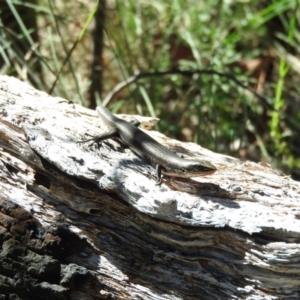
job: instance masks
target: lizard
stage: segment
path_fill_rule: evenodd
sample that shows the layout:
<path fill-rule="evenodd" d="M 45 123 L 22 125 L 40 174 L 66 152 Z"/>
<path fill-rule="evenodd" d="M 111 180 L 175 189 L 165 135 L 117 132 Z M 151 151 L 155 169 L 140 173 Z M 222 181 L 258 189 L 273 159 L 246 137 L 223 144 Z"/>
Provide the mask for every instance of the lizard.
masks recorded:
<path fill-rule="evenodd" d="M 132 122 L 128 122 L 117 117 L 104 107 L 98 106 L 96 110 L 99 116 L 108 128 L 107 132 L 99 136 L 94 137 L 91 139 L 83 141 L 84 142 L 90 141 L 92 140 L 98 143 L 111 138 L 118 138 L 121 142 L 132 150 L 136 155 L 149 163 L 156 169 L 157 181 L 157 185 L 160 185 L 162 181 L 162 174 L 173 177 L 188 178 L 213 174 L 217 169 L 213 164 L 206 160 L 194 159 L 187 159 L 180 157 L 168 148 L 159 143 L 137 127 L 141 124 L 136 119 Z"/>

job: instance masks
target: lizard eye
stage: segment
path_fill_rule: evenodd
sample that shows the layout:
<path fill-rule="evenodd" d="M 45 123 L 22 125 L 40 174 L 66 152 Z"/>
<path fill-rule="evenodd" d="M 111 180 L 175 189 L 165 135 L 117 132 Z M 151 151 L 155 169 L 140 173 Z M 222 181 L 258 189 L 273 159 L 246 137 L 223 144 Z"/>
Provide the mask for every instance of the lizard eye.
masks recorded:
<path fill-rule="evenodd" d="M 186 173 L 186 170 L 185 169 L 181 169 L 182 174 L 183 173 Z"/>

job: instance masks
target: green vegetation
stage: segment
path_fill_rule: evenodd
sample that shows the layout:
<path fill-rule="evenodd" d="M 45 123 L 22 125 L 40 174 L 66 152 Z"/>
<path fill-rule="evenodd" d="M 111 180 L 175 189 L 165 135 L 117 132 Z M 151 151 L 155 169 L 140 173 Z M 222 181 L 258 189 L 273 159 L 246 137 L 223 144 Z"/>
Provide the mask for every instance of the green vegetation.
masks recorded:
<path fill-rule="evenodd" d="M 140 72 L 154 72 L 174 69 L 187 70 L 213 70 L 222 74 L 205 72 L 186 75 L 180 73 L 154 76 L 144 76 L 116 94 L 107 106 L 115 112 L 132 113 L 156 116 L 161 119 L 157 129 L 169 136 L 182 140 L 193 141 L 218 152 L 256 161 L 266 161 L 300 179 L 300 96 L 299 74 L 300 66 L 300 9 L 298 0 L 201 1 L 191 0 L 146 1 L 140 0 L 115 1 L 101 0 L 99 5 L 105 13 L 103 21 L 104 37 L 100 42 L 104 47 L 98 58 L 102 63 L 99 92 L 93 92 L 98 105 L 117 84 Z M 93 19 L 97 14 L 94 1 L 36 1 L 9 0 L 6 5 L 0 4 L 0 15 L 10 15 L 9 21 L 0 16 L 0 62 L 1 73 L 16 76 L 47 92 L 91 107 L 91 67 L 93 59 Z M 222 73 L 232 75 L 241 83 L 253 89 L 263 97 L 259 97 Z M 27 22 L 35 16 L 36 26 Z"/>

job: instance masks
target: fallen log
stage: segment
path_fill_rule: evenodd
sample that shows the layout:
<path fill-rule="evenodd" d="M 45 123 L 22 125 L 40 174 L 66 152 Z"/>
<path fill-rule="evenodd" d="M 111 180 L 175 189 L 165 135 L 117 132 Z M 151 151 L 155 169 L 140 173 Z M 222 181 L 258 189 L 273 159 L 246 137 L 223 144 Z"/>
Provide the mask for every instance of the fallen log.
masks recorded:
<path fill-rule="evenodd" d="M 267 164 L 240 160 L 206 150 L 198 145 L 171 140 L 156 132 L 147 132 L 161 143 L 186 156 L 197 157 L 211 161 L 219 169 L 210 176 L 185 179 L 165 177 L 161 186 L 156 185 L 154 169 L 116 140 L 106 140 L 101 146 L 77 143 L 90 135 L 95 136 L 104 131 L 105 127 L 95 112 L 56 97 L 52 97 L 8 76 L 0 76 L 0 299 L 282 299 L 300 299 L 300 184 Z M 134 116 L 142 123 L 149 125 L 156 121 L 149 118 Z"/>

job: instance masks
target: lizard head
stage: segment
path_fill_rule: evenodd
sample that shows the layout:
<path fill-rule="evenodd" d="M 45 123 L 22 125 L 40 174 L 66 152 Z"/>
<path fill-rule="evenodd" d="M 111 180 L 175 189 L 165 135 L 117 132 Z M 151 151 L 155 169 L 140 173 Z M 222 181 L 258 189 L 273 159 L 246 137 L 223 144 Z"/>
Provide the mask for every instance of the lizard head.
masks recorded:
<path fill-rule="evenodd" d="M 185 177 L 183 178 L 192 177 L 196 177 L 208 175 L 213 174 L 217 169 L 213 164 L 207 161 L 203 160 L 190 159 L 186 159 L 181 165 L 180 167 L 164 169 L 163 168 L 162 173 L 165 175 L 176 177 Z"/>

